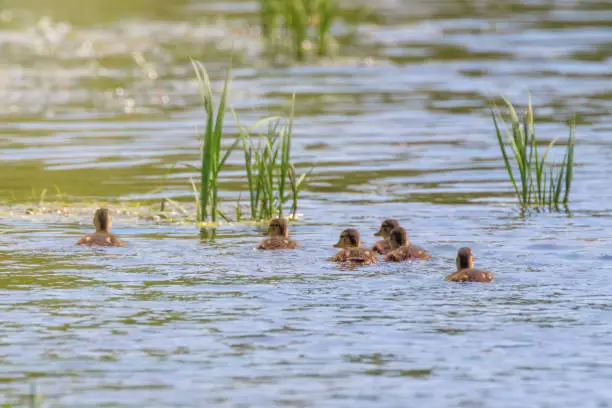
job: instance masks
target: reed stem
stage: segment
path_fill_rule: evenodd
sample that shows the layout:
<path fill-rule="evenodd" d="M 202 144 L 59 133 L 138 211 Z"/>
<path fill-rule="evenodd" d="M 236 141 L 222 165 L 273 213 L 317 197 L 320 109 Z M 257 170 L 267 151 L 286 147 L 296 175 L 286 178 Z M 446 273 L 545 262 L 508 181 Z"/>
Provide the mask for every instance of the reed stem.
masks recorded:
<path fill-rule="evenodd" d="M 519 116 L 509 99 L 503 98 L 509 117 L 509 123 L 506 123 L 497 109 L 492 110 L 492 117 L 496 135 L 506 170 L 520 206 L 524 209 L 531 208 L 538 210 L 543 208 L 558 209 L 560 204 L 567 205 L 569 198 L 573 176 L 575 140 L 575 118 L 569 123 L 570 130 L 564 157 L 561 163 L 552 163 L 547 160 L 549 154 L 557 142 L 558 138 L 553 139 L 542 153 L 539 149 L 540 143 L 536 135 L 534 114 L 531 99 L 524 114 Z M 512 158 L 508 154 L 506 148 L 507 144 L 513 153 Z M 518 177 L 514 176 L 516 168 Z"/>

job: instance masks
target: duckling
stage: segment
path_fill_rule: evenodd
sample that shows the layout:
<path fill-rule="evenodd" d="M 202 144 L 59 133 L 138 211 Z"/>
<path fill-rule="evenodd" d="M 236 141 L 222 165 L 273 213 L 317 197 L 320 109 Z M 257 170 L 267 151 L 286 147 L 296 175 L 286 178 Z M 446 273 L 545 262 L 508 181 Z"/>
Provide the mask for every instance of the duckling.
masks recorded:
<path fill-rule="evenodd" d="M 267 235 L 271 236 L 260 243 L 257 248 L 261 250 L 295 249 L 297 246 L 297 242 L 289 239 L 289 234 L 288 223 L 286 219 L 275 218 L 275 219 L 270 220 L 267 233 Z"/>
<path fill-rule="evenodd" d="M 341 234 L 338 242 L 333 246 L 336 248 L 344 248 L 330 259 L 331 261 L 338 262 L 344 262 L 364 264 L 378 263 L 378 258 L 374 252 L 365 248 L 361 248 L 361 244 L 359 232 L 355 229 L 346 229 Z"/>
<path fill-rule="evenodd" d="M 112 225 L 112 217 L 107 208 L 100 208 L 94 213 L 93 222 L 96 228 L 96 232 L 85 236 L 78 241 L 76 245 L 97 246 L 116 246 L 120 247 L 125 246 L 125 243 L 116 236 L 109 232 Z"/>
<path fill-rule="evenodd" d="M 472 253 L 469 247 L 459 248 L 456 260 L 457 271 L 447 276 L 446 280 L 457 282 L 491 282 L 494 277 L 492 273 L 474 268 L 474 262 Z"/>
<path fill-rule="evenodd" d="M 391 231 L 395 228 L 400 226 L 398 221 L 393 219 L 387 219 L 382 222 L 380 229 L 374 236 L 381 236 L 384 238 L 376 242 L 374 246 L 372 247 L 372 251 L 376 252 L 382 255 L 389 253 L 391 250 L 391 244 L 389 238 Z"/>
<path fill-rule="evenodd" d="M 409 260 L 426 260 L 430 259 L 429 254 L 423 249 L 409 243 L 405 229 L 401 227 L 396 227 L 391 231 L 390 236 L 391 251 L 385 257 L 385 261 L 398 262 Z"/>

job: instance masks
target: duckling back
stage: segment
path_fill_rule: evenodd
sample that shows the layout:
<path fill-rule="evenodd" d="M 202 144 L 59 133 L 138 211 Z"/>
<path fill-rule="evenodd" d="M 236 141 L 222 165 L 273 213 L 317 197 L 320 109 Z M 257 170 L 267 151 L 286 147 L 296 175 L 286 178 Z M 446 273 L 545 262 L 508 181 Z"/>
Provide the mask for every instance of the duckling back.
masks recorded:
<path fill-rule="evenodd" d="M 457 282 L 481 282 L 486 283 L 490 282 L 494 279 L 494 275 L 490 272 L 477 269 L 473 268 L 467 268 L 455 272 L 447 277 L 446 280 Z"/>
<path fill-rule="evenodd" d="M 391 252 L 391 245 L 389 240 L 380 240 L 376 242 L 372 248 L 372 251 L 376 252 L 382 255 L 384 255 L 390 252 Z"/>
<path fill-rule="evenodd" d="M 297 248 L 297 242 L 281 236 L 273 236 L 261 242 L 258 246 L 258 250 L 272 250 L 289 249 L 293 249 Z"/>
<path fill-rule="evenodd" d="M 335 256 L 331 258 L 331 261 L 336 262 L 346 262 L 364 264 L 368 264 L 377 263 L 378 259 L 375 253 L 369 249 L 363 248 L 347 248 L 338 252 Z"/>
<path fill-rule="evenodd" d="M 98 232 L 89 234 L 80 239 L 77 243 L 77 245 L 90 246 L 109 246 L 122 247 L 126 244 L 116 236 L 112 234 L 108 233 L 103 233 Z"/>
<path fill-rule="evenodd" d="M 390 252 L 386 255 L 385 260 L 391 262 L 398 262 L 410 260 L 429 260 L 430 256 L 425 250 L 419 247 L 412 245 L 408 245 L 406 246 L 402 246 Z"/>

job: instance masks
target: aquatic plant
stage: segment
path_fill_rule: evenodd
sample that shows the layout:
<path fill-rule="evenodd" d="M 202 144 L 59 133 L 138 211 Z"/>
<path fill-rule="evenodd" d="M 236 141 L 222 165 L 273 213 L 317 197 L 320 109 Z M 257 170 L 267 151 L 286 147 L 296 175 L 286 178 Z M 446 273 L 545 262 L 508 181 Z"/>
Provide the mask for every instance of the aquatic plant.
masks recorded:
<path fill-rule="evenodd" d="M 304 61 L 307 49 L 314 48 L 318 56 L 327 56 L 330 51 L 330 43 L 333 39 L 330 32 L 332 24 L 338 16 L 337 0 L 259 0 L 261 25 L 262 33 L 271 50 L 280 47 L 288 48 L 297 61 Z M 287 45 L 286 38 L 291 39 Z"/>
<path fill-rule="evenodd" d="M 228 69 L 216 110 L 213 104 L 213 94 L 209 77 L 205 69 L 200 63 L 193 61 L 200 92 L 206 112 L 206 126 L 201 136 L 200 167 L 187 165 L 200 175 L 199 187 L 192 179 L 191 184 L 197 209 L 197 222 L 217 222 L 217 215 L 229 222 L 229 218 L 219 209 L 219 188 L 218 181 L 220 172 L 231 153 L 242 142 L 249 195 L 250 215 L 252 220 L 257 221 L 267 220 L 275 216 L 283 217 L 284 205 L 291 199 L 291 216 L 295 218 L 298 206 L 298 199 L 312 170 L 298 176 L 294 165 L 291 160 L 291 146 L 295 108 L 295 94 L 293 98 L 289 119 L 276 116 L 265 118 L 249 127 L 242 126 L 235 111 L 231 111 L 240 130 L 240 136 L 221 154 L 221 141 L 223 137 L 223 123 L 225 111 L 229 108 L 228 91 L 230 80 L 230 70 Z M 258 138 L 251 136 L 251 132 L 267 124 L 267 132 Z M 243 218 L 239 199 L 235 206 L 237 221 Z M 173 200 L 166 199 L 171 205 Z"/>
<path fill-rule="evenodd" d="M 199 196 L 195 195 L 198 207 L 197 218 L 199 222 L 205 222 L 209 220 L 215 223 L 218 215 L 225 217 L 218 208 L 219 199 L 218 190 L 218 176 L 231 152 L 239 141 L 238 138 L 226 152 L 221 157 L 221 142 L 223 135 L 223 125 L 224 117 L 227 106 L 228 91 L 230 83 L 230 68 L 228 68 L 216 110 L 213 103 L 214 98 L 209 76 L 203 65 L 196 61 L 192 60 L 192 64 L 196 74 L 199 90 L 204 106 L 206 114 L 206 122 L 205 129 L 201 136 L 201 146 L 200 159 L 201 167 L 193 167 L 200 175 L 200 183 Z"/>
<path fill-rule="evenodd" d="M 551 141 L 543 153 L 538 148 L 539 142 L 536 135 L 533 108 L 530 99 L 527 108 L 523 114 L 519 115 L 509 99 L 503 98 L 509 114 L 509 128 L 498 110 L 494 109 L 492 115 L 496 134 L 507 172 L 520 205 L 523 209 L 530 208 L 540 209 L 545 208 L 558 210 L 560 205 L 567 206 L 573 177 L 575 138 L 575 119 L 569 123 L 569 135 L 562 163 L 551 163 L 547 161 L 548 154 L 557 141 L 558 137 Z M 506 150 L 506 140 L 512 152 L 514 161 L 514 165 Z M 500 130 L 500 124 L 504 125 L 505 131 Z M 517 178 L 513 171 L 517 169 Z"/>
<path fill-rule="evenodd" d="M 291 161 L 291 146 L 295 108 L 295 94 L 292 100 L 291 114 L 287 120 L 277 117 L 267 118 L 248 128 L 240 125 L 237 117 L 236 120 L 241 130 L 241 135 L 249 193 L 250 215 L 253 220 L 266 220 L 276 216 L 283 217 L 284 206 L 291 199 L 291 217 L 295 218 L 297 210 L 299 194 L 303 189 L 312 170 L 297 177 L 295 166 Z M 263 124 L 267 124 L 267 132 L 254 139 L 250 132 Z"/>

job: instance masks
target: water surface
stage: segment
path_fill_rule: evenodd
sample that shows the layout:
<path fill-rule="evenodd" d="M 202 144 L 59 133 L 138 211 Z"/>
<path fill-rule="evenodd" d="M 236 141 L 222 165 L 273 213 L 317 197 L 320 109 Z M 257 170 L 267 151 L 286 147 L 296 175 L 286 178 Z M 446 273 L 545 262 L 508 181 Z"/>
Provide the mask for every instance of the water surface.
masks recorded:
<path fill-rule="evenodd" d="M 47 406 L 160 406 L 353 406 L 504 407 L 609 406 L 612 371 L 607 356 L 610 345 L 612 196 L 610 192 L 612 111 L 612 8 L 606 1 L 570 2 L 384 1 L 357 27 L 357 40 L 335 59 L 294 66 L 271 65 L 263 59 L 257 36 L 257 6 L 249 1 L 90 1 L 85 9 L 67 0 L 6 0 L 0 14 L 0 199 L 5 203 L 0 221 L 0 349 L 2 402 L 23 403 L 33 381 L 38 385 Z M 227 225 L 219 228 L 213 241 L 191 226 L 143 220 L 131 212 L 116 215 L 115 231 L 130 244 L 127 248 L 93 250 L 72 245 L 90 229 L 90 213 L 28 215 L 23 211 L 46 189 L 45 201 L 57 201 L 55 185 L 69 203 L 113 202 L 117 208 L 129 208 L 165 197 L 191 202 L 190 170 L 181 164 L 198 161 L 197 131 L 204 119 L 188 57 L 203 61 L 218 85 L 234 48 L 232 101 L 244 123 L 289 110 L 292 93 L 298 92 L 294 159 L 301 170 L 317 167 L 291 232 L 301 245 L 294 252 L 260 253 L 253 250 L 265 230 L 253 226 Z M 567 136 L 566 122 L 575 112 L 578 123 L 577 165 L 570 214 L 545 214 L 522 218 L 516 209 L 489 117 L 490 101 L 502 95 L 524 104 L 530 91 L 535 106 L 539 136 L 545 141 Z M 407 227 L 411 240 L 434 254 L 431 262 L 396 265 L 382 264 L 355 270 L 341 269 L 326 261 L 342 228 L 358 227 L 368 245 L 383 218 L 396 217 Z M 493 285 L 452 285 L 441 278 L 452 269 L 457 247 L 472 246 L 478 266 L 492 270 L 498 278 Z M 223 195 L 230 207 L 246 186 L 239 153 L 223 175 Z M 228 120 L 228 145 L 237 127 Z"/>

